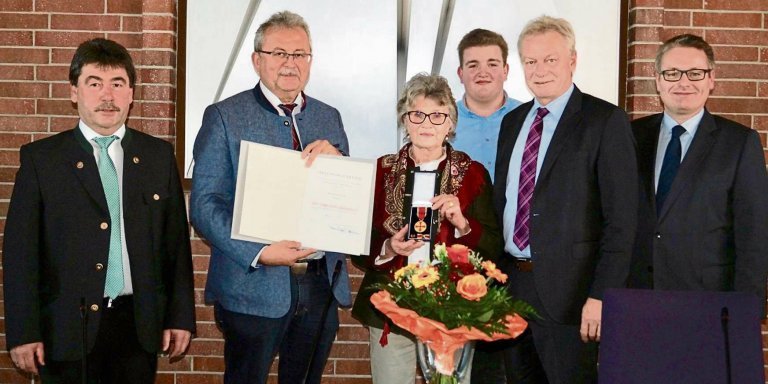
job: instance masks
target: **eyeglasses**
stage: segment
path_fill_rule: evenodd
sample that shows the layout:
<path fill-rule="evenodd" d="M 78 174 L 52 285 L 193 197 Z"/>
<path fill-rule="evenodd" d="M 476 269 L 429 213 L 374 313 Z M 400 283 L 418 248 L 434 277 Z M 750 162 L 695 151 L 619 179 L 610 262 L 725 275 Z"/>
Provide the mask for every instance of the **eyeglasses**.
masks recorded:
<path fill-rule="evenodd" d="M 282 61 L 286 61 L 291 57 L 295 62 L 299 61 L 309 63 L 313 55 L 309 53 L 290 53 L 280 50 L 271 51 L 257 50 L 256 52 L 267 54 L 278 60 Z"/>
<path fill-rule="evenodd" d="M 421 111 L 408 111 L 403 115 L 407 115 L 410 122 L 414 124 L 420 124 L 424 122 L 428 118 L 431 123 L 435 125 L 442 125 L 446 120 L 449 116 L 448 114 L 439 112 L 435 112 L 428 114 Z"/>
<path fill-rule="evenodd" d="M 712 69 L 695 69 L 683 70 L 673 69 L 661 71 L 660 73 L 664 80 L 671 82 L 676 82 L 681 79 L 683 74 L 691 81 L 700 81 L 704 79 L 708 73 L 712 72 Z"/>

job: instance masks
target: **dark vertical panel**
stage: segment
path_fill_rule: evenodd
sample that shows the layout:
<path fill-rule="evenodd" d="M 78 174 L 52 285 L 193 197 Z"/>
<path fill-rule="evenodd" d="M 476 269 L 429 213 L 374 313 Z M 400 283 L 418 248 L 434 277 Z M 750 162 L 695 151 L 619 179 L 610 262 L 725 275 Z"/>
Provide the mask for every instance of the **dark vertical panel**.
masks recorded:
<path fill-rule="evenodd" d="M 628 0 L 621 0 L 620 8 L 619 43 L 619 55 L 618 86 L 619 86 L 617 103 L 619 107 L 626 110 L 626 94 L 627 88 L 628 66 Z"/>
<path fill-rule="evenodd" d="M 179 173 L 182 177 L 183 186 L 185 190 L 191 189 L 191 175 L 186 175 L 184 167 L 185 165 L 185 125 L 186 97 L 185 93 L 186 87 L 186 58 L 187 4 L 187 0 L 179 0 L 177 11 L 177 47 L 178 47 L 176 56 L 177 60 L 177 77 L 176 81 L 177 87 L 176 96 L 177 100 L 176 107 L 176 137 L 175 142 L 176 156 L 176 160 Z"/>

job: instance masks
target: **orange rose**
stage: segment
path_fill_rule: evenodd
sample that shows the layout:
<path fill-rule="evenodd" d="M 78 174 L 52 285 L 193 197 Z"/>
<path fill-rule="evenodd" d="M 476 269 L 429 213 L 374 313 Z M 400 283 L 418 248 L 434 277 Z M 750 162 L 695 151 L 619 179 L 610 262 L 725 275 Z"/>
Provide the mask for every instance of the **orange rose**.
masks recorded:
<path fill-rule="evenodd" d="M 469 263 L 469 248 L 464 245 L 458 244 L 453 244 L 451 247 L 447 248 L 447 252 L 449 259 L 451 263 L 464 264 Z"/>
<path fill-rule="evenodd" d="M 475 272 L 474 274 L 463 277 L 457 284 L 457 292 L 467 300 L 478 301 L 487 294 L 487 289 L 485 277 Z"/>

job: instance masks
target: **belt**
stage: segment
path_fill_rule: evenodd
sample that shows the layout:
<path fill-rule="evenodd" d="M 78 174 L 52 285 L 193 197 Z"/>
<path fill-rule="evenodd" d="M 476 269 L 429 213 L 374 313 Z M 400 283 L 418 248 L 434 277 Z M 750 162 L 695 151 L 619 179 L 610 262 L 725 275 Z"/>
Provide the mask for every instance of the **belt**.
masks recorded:
<path fill-rule="evenodd" d="M 321 263 L 322 261 L 324 264 L 324 258 L 319 259 L 312 259 L 310 260 L 304 259 L 296 261 L 294 264 L 290 266 L 290 270 L 293 275 L 300 276 L 306 274 L 307 271 L 319 271 Z"/>
<path fill-rule="evenodd" d="M 534 263 L 531 259 L 515 258 L 514 261 L 514 265 L 517 270 L 521 272 L 532 272 L 534 267 Z"/>
<path fill-rule="evenodd" d="M 115 309 L 125 307 L 132 307 L 133 301 L 133 295 L 123 295 L 118 297 L 114 299 L 110 299 L 108 296 L 103 299 L 103 304 L 102 308 L 109 309 Z"/>

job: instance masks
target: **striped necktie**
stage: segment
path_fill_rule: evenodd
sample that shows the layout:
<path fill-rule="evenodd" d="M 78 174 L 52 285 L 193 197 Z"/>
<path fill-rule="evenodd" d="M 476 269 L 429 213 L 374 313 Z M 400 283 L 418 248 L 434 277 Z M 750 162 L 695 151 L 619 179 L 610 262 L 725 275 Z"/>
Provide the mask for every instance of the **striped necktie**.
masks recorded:
<path fill-rule="evenodd" d="M 531 202 L 535 186 L 536 178 L 537 161 L 543 127 L 543 118 L 550 112 L 545 108 L 542 107 L 537 109 L 536 116 L 531 126 L 526 142 L 521 164 L 519 183 L 517 206 L 517 210 L 513 235 L 513 241 L 520 250 L 524 250 L 529 244 L 530 227 L 529 226 Z"/>
<path fill-rule="evenodd" d="M 293 146 L 293 150 L 301 150 L 300 140 L 299 139 L 298 134 L 296 130 L 295 123 L 291 122 L 291 131 Z M 288 118 L 292 120 L 293 109 L 298 105 L 294 103 L 288 104 L 279 104 L 279 108 L 283 111 Z"/>

